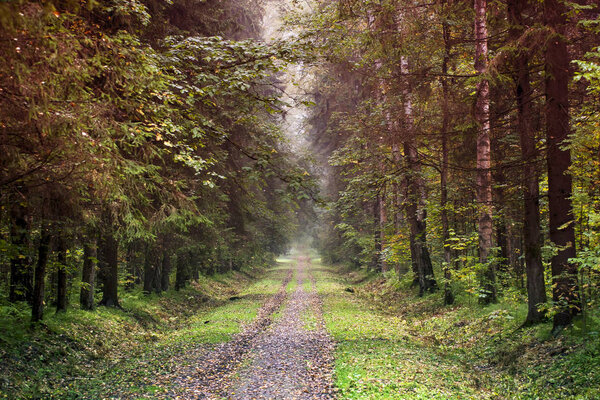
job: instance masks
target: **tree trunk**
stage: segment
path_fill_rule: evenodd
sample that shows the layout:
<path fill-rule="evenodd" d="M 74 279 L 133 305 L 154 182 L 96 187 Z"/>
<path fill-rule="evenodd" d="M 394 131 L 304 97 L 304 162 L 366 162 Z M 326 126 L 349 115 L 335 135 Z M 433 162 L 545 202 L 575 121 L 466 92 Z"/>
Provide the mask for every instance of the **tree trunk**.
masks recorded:
<path fill-rule="evenodd" d="M 163 252 L 162 266 L 161 285 L 161 290 L 166 292 L 169 288 L 171 267 L 171 261 L 169 252 L 165 249 Z"/>
<path fill-rule="evenodd" d="M 67 281 L 66 249 L 66 244 L 64 238 L 59 238 L 57 245 L 57 261 L 58 265 L 57 276 L 57 291 L 56 312 L 66 312 L 68 300 Z"/>
<path fill-rule="evenodd" d="M 576 256 L 574 226 L 571 200 L 572 190 L 572 179 L 568 171 L 571 162 L 569 149 L 564 148 L 570 129 L 568 95 L 568 86 L 570 79 L 569 66 L 570 60 L 565 39 L 566 28 L 565 9 L 563 2 L 556 0 L 544 0 L 544 20 L 551 32 L 545 52 L 546 77 L 545 81 L 546 101 L 546 126 L 549 210 L 549 229 L 551 242 L 560 249 L 551 261 L 553 284 L 553 300 L 560 305 L 560 310 L 554 317 L 554 326 L 555 330 L 570 324 L 573 316 L 580 311 L 577 280 L 577 266 L 568 260 Z"/>
<path fill-rule="evenodd" d="M 86 237 L 83 247 L 82 286 L 80 292 L 80 304 L 82 309 L 87 310 L 93 310 L 95 306 L 94 300 L 96 273 L 96 266 L 97 248 L 96 243 L 91 243 L 90 238 Z"/>
<path fill-rule="evenodd" d="M 546 296 L 544 278 L 544 268 L 542 263 L 541 250 L 539 197 L 539 177 L 536 166 L 537 153 L 535 133 L 531 126 L 532 112 L 531 96 L 532 92 L 529 74 L 529 60 L 526 51 L 519 51 L 516 55 L 514 61 L 516 89 L 517 113 L 517 128 L 519 132 L 523 166 L 523 189 L 524 224 L 523 229 L 524 252 L 526 267 L 528 302 L 528 312 L 525 323 L 530 324 L 537 323 L 543 320 L 544 314 L 538 310 L 538 305 L 546 302 Z M 524 30 L 522 14 L 524 3 L 520 0 L 509 0 L 508 5 L 509 21 L 512 27 L 509 33 L 514 43 L 518 40 Z"/>
<path fill-rule="evenodd" d="M 388 272 L 388 264 L 386 260 L 384 252 L 386 247 L 385 236 L 385 229 L 387 222 L 387 215 L 385 205 L 385 195 L 386 191 L 384 189 L 379 197 L 378 195 L 379 207 L 379 241 L 380 245 L 379 260 L 382 272 Z"/>
<path fill-rule="evenodd" d="M 407 178 L 407 186 L 408 192 L 406 208 L 407 217 L 410 226 L 412 267 L 416 269 L 420 296 L 425 292 L 433 292 L 438 288 L 434 276 L 433 269 L 427 245 L 426 232 L 426 211 L 423 204 L 425 195 L 424 186 L 417 154 L 414 128 L 412 118 L 412 105 L 409 87 L 406 84 L 403 91 L 404 113 L 404 151 L 407 162 L 408 173 Z M 401 63 L 401 73 L 408 73 L 408 60 L 402 56 Z"/>
<path fill-rule="evenodd" d="M 491 150 L 490 135 L 490 120 L 489 116 L 490 100 L 490 89 L 488 79 L 484 78 L 477 84 L 477 91 L 474 115 L 477 126 L 477 186 L 476 190 L 479 209 L 478 225 L 479 247 L 479 259 L 481 264 L 486 265 L 482 277 L 482 287 L 483 291 L 480 301 L 485 304 L 497 301 L 495 266 L 489 262 L 489 257 L 492 246 L 493 227 L 492 214 Z M 475 34 L 476 48 L 474 65 L 477 72 L 481 75 L 487 73 L 488 44 L 488 37 L 486 17 L 487 7 L 487 0 L 475 0 L 474 4 L 475 10 Z"/>
<path fill-rule="evenodd" d="M 373 267 L 375 271 L 379 272 L 383 272 L 382 263 L 382 258 L 381 225 L 380 218 L 381 196 L 380 194 L 377 194 L 374 200 L 373 207 L 374 242 L 375 246 L 373 257 Z"/>
<path fill-rule="evenodd" d="M 450 26 L 445 20 L 442 27 L 445 47 L 444 57 L 442 63 L 442 76 L 441 80 L 442 90 L 442 125 L 441 130 L 442 152 L 442 160 L 440 182 L 441 195 L 440 200 L 440 213 L 442 228 L 443 260 L 444 286 L 444 303 L 447 305 L 453 304 L 455 299 L 451 287 L 451 277 L 450 267 L 452 260 L 451 249 L 449 245 L 449 240 L 450 236 L 449 231 L 448 208 L 448 190 L 447 186 L 448 176 L 448 131 L 450 126 L 449 99 L 450 93 L 447 80 L 449 57 L 451 48 L 450 37 Z"/>
<path fill-rule="evenodd" d="M 494 197 L 496 205 L 495 211 L 496 213 L 496 242 L 500 252 L 499 255 L 500 259 L 497 265 L 497 269 L 504 272 L 509 272 L 509 267 L 510 247 L 507 231 L 507 222 L 505 196 L 505 192 L 502 186 L 506 184 L 506 178 L 505 173 L 501 172 L 502 168 L 498 167 L 497 173 L 493 174 L 494 181 L 497 185 L 494 191 Z M 501 160 L 504 154 L 495 152 Z"/>
<path fill-rule="evenodd" d="M 176 275 L 175 290 L 179 290 L 185 287 L 187 283 L 188 279 L 188 261 L 187 252 L 180 251 L 177 255 L 176 271 Z"/>
<path fill-rule="evenodd" d="M 50 239 L 50 234 L 47 226 L 43 221 L 40 231 L 40 238 L 38 248 L 38 257 L 34 274 L 34 281 L 32 305 L 32 322 L 40 321 L 43 317 L 44 306 L 45 288 L 46 269 L 47 265 Z"/>
<path fill-rule="evenodd" d="M 19 202 L 10 208 L 11 220 L 11 242 L 12 246 L 16 247 L 16 256 L 11 259 L 10 266 L 9 298 L 9 302 L 26 301 L 31 302 L 32 288 L 32 277 L 27 248 L 27 239 L 30 227 L 27 216 L 27 207 Z"/>
<path fill-rule="evenodd" d="M 143 292 L 146 294 L 150 294 L 152 291 L 155 278 L 155 256 L 152 245 L 148 244 L 147 243 L 146 248 L 144 262 L 144 269 Z"/>
<path fill-rule="evenodd" d="M 104 227 L 104 231 L 100 240 L 99 253 L 100 257 L 99 258 L 100 263 L 99 267 L 102 272 L 102 292 L 103 296 L 99 304 L 109 307 L 120 307 L 118 299 L 118 243 L 114 236 L 112 224 Z"/>
<path fill-rule="evenodd" d="M 153 271 L 152 288 L 154 292 L 158 293 L 162 293 L 162 276 L 163 272 L 162 267 L 163 260 L 162 253 L 158 247 L 157 247 L 153 253 L 153 261 L 154 267 Z"/>

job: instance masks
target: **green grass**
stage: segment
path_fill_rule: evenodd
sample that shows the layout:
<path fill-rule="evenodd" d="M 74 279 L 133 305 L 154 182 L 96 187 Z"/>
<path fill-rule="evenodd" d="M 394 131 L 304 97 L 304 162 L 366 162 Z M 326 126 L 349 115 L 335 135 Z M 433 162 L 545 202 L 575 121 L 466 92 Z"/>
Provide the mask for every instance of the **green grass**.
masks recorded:
<path fill-rule="evenodd" d="M 82 311 L 73 305 L 67 313 L 55 315 L 49 310 L 43 324 L 32 330 L 29 326 L 29 316 L 26 307 L 1 308 L 0 323 L 0 398 L 21 399 L 62 399 L 119 397 L 152 398 L 170 384 L 168 380 L 157 386 L 157 376 L 168 376 L 179 356 L 192 349 L 209 350 L 216 343 L 227 341 L 247 323 L 253 320 L 264 299 L 278 291 L 290 265 L 279 264 L 262 275 L 260 280 L 246 273 L 233 273 L 201 278 L 198 282 L 182 291 L 146 296 L 138 291 L 121 293 L 122 310 L 102 307 L 93 312 Z M 238 299 L 229 300 L 234 294 Z"/>
<path fill-rule="evenodd" d="M 600 399 L 600 346 L 597 341 L 591 342 L 573 331 L 558 339 L 550 337 L 550 324 L 543 324 L 532 328 L 517 330 L 526 310 L 511 303 L 498 304 L 483 308 L 465 301 L 456 306 L 444 307 L 439 293 L 419 298 L 407 287 L 392 287 L 381 280 L 374 280 L 356 273 L 343 272 L 314 263 L 312 268 L 317 280 L 317 288 L 324 301 L 324 316 L 327 327 L 337 342 L 335 369 L 335 377 L 342 399 L 576 399 Z M 355 294 L 344 291 L 353 282 L 363 282 L 354 286 Z"/>
<path fill-rule="evenodd" d="M 298 285 L 297 278 L 297 270 L 295 269 L 294 268 L 293 273 L 291 279 L 287 285 L 286 288 L 286 292 L 288 295 L 294 293 L 296 290 Z"/>

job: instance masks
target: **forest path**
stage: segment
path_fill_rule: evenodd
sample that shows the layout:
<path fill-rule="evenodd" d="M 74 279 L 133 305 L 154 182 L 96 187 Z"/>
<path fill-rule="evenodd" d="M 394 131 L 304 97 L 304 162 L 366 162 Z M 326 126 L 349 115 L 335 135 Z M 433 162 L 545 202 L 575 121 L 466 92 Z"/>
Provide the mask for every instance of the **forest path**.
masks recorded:
<path fill-rule="evenodd" d="M 188 399 L 328 399 L 335 398 L 332 377 L 334 343 L 325 329 L 321 311 L 321 302 L 316 290 L 316 282 L 309 270 L 310 258 L 299 255 L 294 266 L 285 277 L 278 292 L 267 300 L 260 309 L 255 320 L 231 340 L 200 356 L 187 371 L 181 371 L 174 383 L 177 393 L 171 393 L 169 398 Z"/>
<path fill-rule="evenodd" d="M 334 344 L 324 327 L 321 311 L 321 304 L 316 289 L 315 281 L 308 269 L 310 259 L 306 257 L 299 257 L 296 266 L 297 285 L 284 308 L 281 315 L 271 327 L 255 341 L 250 353 L 251 363 L 241 370 L 237 379 L 233 386 L 232 399 L 329 399 L 334 398 L 333 386 L 331 376 Z"/>

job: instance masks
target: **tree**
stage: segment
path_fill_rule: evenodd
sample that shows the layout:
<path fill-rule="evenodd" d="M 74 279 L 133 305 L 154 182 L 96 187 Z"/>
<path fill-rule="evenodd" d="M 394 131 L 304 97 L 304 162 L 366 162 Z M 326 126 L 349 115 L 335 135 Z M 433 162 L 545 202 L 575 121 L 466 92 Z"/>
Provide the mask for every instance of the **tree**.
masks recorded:
<path fill-rule="evenodd" d="M 523 165 L 523 196 L 524 218 L 523 235 L 527 278 L 528 312 L 525 323 L 536 323 L 541 321 L 544 316 L 538 306 L 546 302 L 546 295 L 541 250 L 541 238 L 539 196 L 539 179 L 536 162 L 538 157 L 535 133 L 532 126 L 532 90 L 529 73 L 529 57 L 526 49 L 517 48 L 517 52 L 513 56 L 515 91 L 517 106 L 517 127 L 519 135 Z M 526 2 L 511 0 L 507 4 L 508 18 L 510 25 L 510 35 L 513 43 L 517 43 L 525 30 L 525 25 L 522 13 L 528 7 Z"/>
<path fill-rule="evenodd" d="M 442 159 L 440 171 L 440 217 L 442 228 L 443 252 L 444 292 L 444 304 L 449 305 L 454 303 L 454 296 L 450 284 L 451 277 L 450 268 L 452 261 L 452 257 L 449 240 L 450 236 L 448 214 L 448 187 L 449 157 L 448 140 L 450 125 L 450 120 L 449 99 L 450 93 L 447 75 L 448 75 L 448 66 L 450 59 L 451 46 L 450 37 L 451 33 L 449 24 L 446 16 L 442 14 L 442 35 L 444 43 L 444 52 L 442 60 L 441 73 L 442 96 L 441 105 L 442 114 L 441 135 Z M 444 11 L 445 1 L 442 5 L 442 13 Z"/>
<path fill-rule="evenodd" d="M 96 280 L 97 256 L 97 245 L 93 235 L 84 236 L 83 251 L 83 257 L 82 276 L 81 281 L 82 285 L 80 291 L 80 305 L 82 309 L 89 310 L 93 310 L 95 306 L 94 299 Z"/>
<path fill-rule="evenodd" d="M 32 322 L 43 320 L 46 271 L 50 242 L 50 235 L 48 226 L 46 221 L 42 221 L 39 240 L 37 260 L 34 273 L 34 283 L 32 309 Z"/>
<path fill-rule="evenodd" d="M 487 0 L 475 0 L 474 4 L 475 14 L 475 27 L 474 31 L 475 47 L 475 58 L 474 67 L 480 77 L 477 87 L 474 115 L 477 126 L 477 199 L 479 210 L 478 224 L 479 246 L 479 260 L 485 269 L 483 276 L 483 292 L 480 298 L 483 303 L 496 302 L 497 298 L 495 267 L 489 258 L 493 243 L 492 198 L 490 124 L 489 110 L 490 106 L 490 90 L 489 81 L 487 77 L 488 53 Z"/>
<path fill-rule="evenodd" d="M 553 299 L 559 308 L 554 317 L 554 328 L 559 329 L 570 324 L 573 316 L 579 312 L 580 306 L 577 283 L 577 266 L 569 260 L 576 256 L 575 243 L 575 230 L 571 199 L 572 191 L 572 179 L 568 171 L 571 161 L 570 151 L 565 146 L 570 130 L 569 103 L 568 97 L 570 76 L 569 67 L 570 60 L 566 40 L 566 10 L 564 4 L 557 0 L 544 0 L 544 21 L 549 31 L 545 51 L 545 63 L 546 127 L 549 209 L 549 222 L 550 240 L 557 249 L 551 261 L 553 282 Z"/>

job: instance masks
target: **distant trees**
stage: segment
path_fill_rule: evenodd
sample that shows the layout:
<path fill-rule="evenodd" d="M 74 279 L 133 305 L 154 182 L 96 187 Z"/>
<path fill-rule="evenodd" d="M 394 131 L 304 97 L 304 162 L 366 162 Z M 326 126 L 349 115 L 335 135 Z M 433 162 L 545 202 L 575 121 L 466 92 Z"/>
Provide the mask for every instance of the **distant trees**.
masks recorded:
<path fill-rule="evenodd" d="M 169 290 L 173 264 L 176 270 L 175 289 L 180 289 L 201 273 L 223 272 L 265 262 L 275 253 L 283 251 L 297 222 L 296 212 L 316 193 L 314 184 L 300 163 L 279 140 L 281 133 L 276 124 L 281 103 L 272 74 L 298 55 L 284 41 L 268 46 L 256 40 L 260 33 L 261 8 L 253 1 L 175 1 L 169 4 L 141 1 L 128 2 L 127 7 L 117 1 L 107 0 L 87 4 L 19 2 L 0 3 L 0 121 L 0 233 L 3 286 L 10 302 L 28 301 L 32 306 L 32 321 L 42 320 L 45 305 L 55 303 L 57 311 L 65 311 L 73 294 L 78 293 L 81 308 L 92 310 L 96 304 L 120 307 L 119 291 L 142 282 L 146 293 Z"/>
<path fill-rule="evenodd" d="M 599 9 L 594 2 L 565 3 L 554 1 L 534 2 L 524 1 L 488 2 L 438 1 L 426 4 L 412 1 L 384 0 L 377 2 L 319 2 L 319 12 L 299 22 L 328 63 L 328 73 L 320 75 L 319 94 L 313 120 L 315 149 L 328 142 L 324 155 L 344 179 L 332 179 L 340 194 L 333 192 L 329 227 L 321 233 L 322 252 L 331 259 L 364 263 L 376 251 L 399 273 L 406 272 L 407 258 L 415 265 L 415 243 L 427 235 L 433 268 L 430 273 L 414 267 L 416 283 L 439 269 L 443 274 L 445 303 L 450 304 L 461 292 L 487 303 L 502 295 L 508 287 L 522 291 L 529 301 L 527 323 L 536 323 L 553 314 L 556 328 L 567 325 L 582 306 L 580 281 L 585 278 L 586 288 L 599 286 L 598 279 L 576 273 L 583 268 L 597 270 L 588 250 L 599 243 L 587 225 L 593 220 L 573 212 L 576 207 L 594 213 L 583 200 L 596 202 L 587 194 L 593 185 L 584 179 L 578 168 L 586 169 L 591 176 L 598 176 L 598 166 L 583 149 L 599 145 L 595 142 L 580 147 L 582 134 L 589 138 L 592 110 L 598 111 L 594 86 L 598 62 L 593 42 L 599 38 L 595 23 Z M 376 192 L 387 194 L 381 212 L 387 216 L 385 225 L 374 226 L 366 208 Z M 377 230 L 383 231 L 381 250 L 370 237 Z M 412 215 L 422 215 L 423 234 L 418 233 Z M 572 134 L 572 106 L 576 104 L 578 129 Z M 552 286 L 544 280 L 545 265 L 551 265 Z M 576 242 L 586 245 L 585 256 L 576 257 Z M 577 62 L 577 84 L 573 82 L 573 58 L 588 58 Z M 413 212 L 416 202 L 423 204 L 421 214 Z M 554 300 L 548 304 L 545 292 L 552 290 Z M 569 154 L 573 147 L 586 154 Z M 404 147 L 393 144 L 399 136 Z M 350 96 L 345 105 L 337 99 Z M 422 189 L 416 189 L 415 182 L 423 182 Z M 331 71 L 341 82 L 333 82 Z M 588 299 L 595 295 L 586 289 Z"/>

